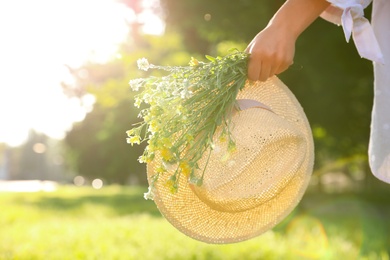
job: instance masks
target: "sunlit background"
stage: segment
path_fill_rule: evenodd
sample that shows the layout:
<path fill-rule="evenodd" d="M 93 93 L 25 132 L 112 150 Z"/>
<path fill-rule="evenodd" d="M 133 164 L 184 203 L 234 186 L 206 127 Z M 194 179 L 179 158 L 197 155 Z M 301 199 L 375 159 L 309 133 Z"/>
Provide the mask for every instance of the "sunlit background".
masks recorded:
<path fill-rule="evenodd" d="M 319 19 L 298 39 L 294 65 L 280 76 L 300 101 L 312 127 L 316 150 L 314 172 L 308 189 L 302 201 L 290 216 L 272 230 L 259 237 L 243 243 L 223 246 L 207 245 L 184 236 L 163 219 L 153 202 L 143 200 L 143 194 L 147 189 L 145 166 L 137 163 L 144 146 L 131 146 L 126 143 L 126 132 L 137 120 L 138 110 L 133 106 L 134 96 L 128 85 L 129 80 L 151 74 L 137 70 L 136 60 L 145 56 L 153 64 L 170 65 L 184 65 L 193 57 L 202 60 L 205 55 L 225 55 L 230 48 L 245 49 L 246 45 L 266 24 L 284 0 L 261 1 L 253 0 L 36 0 L 1 0 L 0 5 L 0 259 L 309 259 L 390 259 L 390 203 L 390 186 L 372 177 L 367 162 L 367 149 L 372 101 L 372 63 L 359 58 L 353 44 L 346 44 L 340 28 Z"/>
<path fill-rule="evenodd" d="M 30 1 L 26 0 L 17 1 L 0 1 L 0 31 L 1 35 L 0 52 L 0 116 L 1 120 L 0 141 L 15 146 L 22 144 L 27 138 L 28 132 L 32 129 L 54 138 L 63 138 L 66 131 L 70 129 L 73 122 L 82 120 L 93 102 L 93 97 L 88 96 L 83 108 L 78 100 L 65 97 L 62 91 L 60 82 L 68 80 L 71 76 L 66 66 L 78 67 L 87 61 L 103 63 L 117 56 L 118 45 L 126 40 L 129 30 L 129 24 L 136 19 L 134 12 L 122 3 L 112 0 L 55 1 L 45 0 Z M 147 8 L 154 1 L 143 1 L 145 11 L 142 16 L 145 22 L 144 27 L 144 33 L 161 34 L 163 30 L 162 22 Z"/>

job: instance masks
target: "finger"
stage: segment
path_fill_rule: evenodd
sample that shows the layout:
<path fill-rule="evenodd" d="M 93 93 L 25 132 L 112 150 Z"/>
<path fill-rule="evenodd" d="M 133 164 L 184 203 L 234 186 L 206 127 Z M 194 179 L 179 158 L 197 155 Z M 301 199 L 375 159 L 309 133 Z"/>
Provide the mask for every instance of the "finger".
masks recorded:
<path fill-rule="evenodd" d="M 270 68 L 269 77 L 275 76 L 273 75 L 278 74 L 276 73 L 278 69 L 278 66 L 273 66 Z"/>
<path fill-rule="evenodd" d="M 258 61 L 250 57 L 249 59 L 248 66 L 248 79 L 255 81 L 259 80 L 259 76 L 261 69 L 261 62 Z"/>
<path fill-rule="evenodd" d="M 271 69 L 271 65 L 269 63 L 263 62 L 261 64 L 261 68 L 258 78 L 261 81 L 266 81 L 271 75 L 270 76 Z"/>

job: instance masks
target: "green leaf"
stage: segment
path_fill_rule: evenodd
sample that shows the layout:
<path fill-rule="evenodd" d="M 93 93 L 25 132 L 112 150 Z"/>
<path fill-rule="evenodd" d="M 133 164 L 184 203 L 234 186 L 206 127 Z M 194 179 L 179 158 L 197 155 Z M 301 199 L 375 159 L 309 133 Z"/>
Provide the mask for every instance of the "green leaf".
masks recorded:
<path fill-rule="evenodd" d="M 231 52 L 239 52 L 239 50 L 235 47 L 228 49 L 229 54 Z"/>
<path fill-rule="evenodd" d="M 209 61 L 214 62 L 216 61 L 216 58 L 213 57 L 208 55 L 205 55 L 205 56 Z"/>

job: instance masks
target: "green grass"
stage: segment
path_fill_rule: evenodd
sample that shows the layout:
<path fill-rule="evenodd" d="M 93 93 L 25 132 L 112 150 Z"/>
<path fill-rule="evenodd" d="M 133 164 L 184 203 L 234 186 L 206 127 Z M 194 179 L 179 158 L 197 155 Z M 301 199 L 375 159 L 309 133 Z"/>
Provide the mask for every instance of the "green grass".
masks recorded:
<path fill-rule="evenodd" d="M 144 188 L 129 188 L 113 186 L 97 190 L 64 186 L 52 193 L 0 193 L 0 259 L 267 259 L 389 259 L 390 239 L 390 206 L 389 197 L 375 195 L 360 197 L 350 195 L 336 196 L 307 194 L 296 210 L 284 221 L 273 230 L 251 240 L 235 244 L 225 245 L 210 245 L 192 239 L 182 234 L 174 228 L 160 215 L 153 202 L 143 200 Z"/>

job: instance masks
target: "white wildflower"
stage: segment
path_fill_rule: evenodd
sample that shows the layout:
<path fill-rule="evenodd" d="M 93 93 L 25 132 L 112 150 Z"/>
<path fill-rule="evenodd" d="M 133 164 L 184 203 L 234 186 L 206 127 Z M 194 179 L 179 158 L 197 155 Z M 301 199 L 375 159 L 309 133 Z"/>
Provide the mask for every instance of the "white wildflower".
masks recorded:
<path fill-rule="evenodd" d="M 156 90 L 159 91 L 167 91 L 169 88 L 169 84 L 165 81 L 160 81 L 162 82 L 158 82 L 156 85 Z"/>
<path fill-rule="evenodd" d="M 138 59 L 137 62 L 138 68 L 141 70 L 147 71 L 150 67 L 150 65 L 147 59 L 145 58 L 140 58 L 142 59 Z"/>
<path fill-rule="evenodd" d="M 175 88 L 172 92 L 172 95 L 176 97 L 180 95 L 181 95 L 180 89 Z"/>
<path fill-rule="evenodd" d="M 138 162 L 141 163 L 146 163 L 147 161 L 147 160 L 146 156 L 142 155 L 138 158 Z"/>
<path fill-rule="evenodd" d="M 142 79 L 132 79 L 134 80 L 130 80 L 129 83 L 130 86 L 133 91 L 139 91 L 140 87 L 142 87 L 142 86 L 144 82 L 144 80 Z"/>
<path fill-rule="evenodd" d="M 142 100 L 140 97 L 136 97 L 134 102 L 134 106 L 138 108 L 140 108 L 142 101 Z"/>
<path fill-rule="evenodd" d="M 180 93 L 181 98 L 183 99 L 187 99 L 191 97 L 193 93 L 193 92 L 185 88 L 186 89 L 183 89 Z"/>
<path fill-rule="evenodd" d="M 146 193 L 144 193 L 144 197 L 146 200 L 150 199 L 148 200 L 152 200 L 154 199 L 154 195 L 153 188 L 150 186 L 149 185 L 148 192 Z"/>
<path fill-rule="evenodd" d="M 143 102 L 146 102 L 144 103 L 149 104 L 153 97 L 148 93 L 145 93 L 143 97 L 141 98 L 143 98 Z"/>

